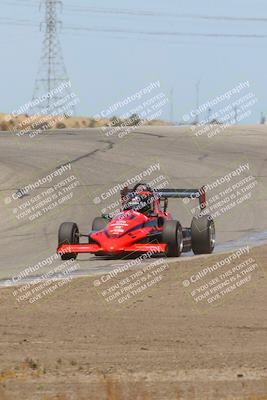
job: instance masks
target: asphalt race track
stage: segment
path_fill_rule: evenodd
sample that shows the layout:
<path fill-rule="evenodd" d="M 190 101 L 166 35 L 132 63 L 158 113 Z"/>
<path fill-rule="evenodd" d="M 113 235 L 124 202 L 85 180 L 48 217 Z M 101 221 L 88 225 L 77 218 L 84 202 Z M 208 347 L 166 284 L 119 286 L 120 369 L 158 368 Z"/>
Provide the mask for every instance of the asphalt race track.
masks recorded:
<path fill-rule="evenodd" d="M 108 137 L 99 129 L 49 131 L 33 138 L 27 137 L 19 137 L 9 132 L 0 132 L 1 153 L 0 166 L 0 211 L 1 229 L 0 236 L 1 244 L 0 279 L 10 279 L 21 271 L 54 254 L 57 246 L 57 233 L 60 222 L 73 221 L 78 223 L 81 232 L 87 233 L 95 216 L 100 215 L 102 209 L 113 211 L 120 192 L 113 187 L 141 174 L 147 182 L 152 181 L 179 188 L 195 188 L 215 181 L 238 169 L 242 165 L 250 165 L 248 169 L 234 180 L 253 175 L 256 185 L 252 190 L 250 197 L 215 218 L 217 234 L 218 251 L 251 242 L 255 244 L 265 237 L 262 233 L 267 231 L 267 126 L 234 126 L 211 138 L 202 135 L 197 137 L 190 127 L 142 127 L 122 138 L 113 135 Z M 32 206 L 46 199 L 52 186 L 58 191 L 70 185 L 63 200 L 48 210 L 49 201 L 42 209 L 42 215 L 29 220 L 30 214 L 25 215 L 21 212 L 27 209 L 27 202 Z M 78 257 L 79 273 L 88 274 L 101 273 L 107 270 L 114 260 L 99 259 L 87 254 Z M 181 200 L 171 200 L 169 204 L 171 211 L 183 225 L 190 226 L 194 199 L 187 205 Z M 66 169 L 62 175 L 31 189 L 27 195 L 20 197 L 21 189 L 59 170 L 63 172 L 62 165 Z M 218 193 L 228 189 L 226 184 L 213 189 Z M 207 197 L 213 197 L 215 192 L 211 191 Z M 64 185 L 59 182 L 66 178 Z"/>

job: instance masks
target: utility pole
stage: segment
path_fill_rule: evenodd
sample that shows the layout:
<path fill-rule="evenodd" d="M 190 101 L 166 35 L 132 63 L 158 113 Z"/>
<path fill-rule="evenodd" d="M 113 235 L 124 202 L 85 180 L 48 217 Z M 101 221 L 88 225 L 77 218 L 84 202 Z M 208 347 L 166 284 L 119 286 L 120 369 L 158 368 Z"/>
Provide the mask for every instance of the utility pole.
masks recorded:
<path fill-rule="evenodd" d="M 199 103 L 200 89 L 200 81 L 199 79 L 196 83 L 195 88 L 196 86 L 196 109 L 197 111 L 199 107 Z M 199 121 L 199 119 L 198 115 L 196 115 L 195 120 L 195 124 L 197 125 Z"/>
<path fill-rule="evenodd" d="M 170 122 L 173 123 L 173 92 L 174 92 L 173 88 L 171 88 L 170 93 Z"/>
<path fill-rule="evenodd" d="M 235 117 L 234 115 L 235 124 L 237 124 L 237 122 L 238 110 L 236 106 L 234 108 Z"/>
<path fill-rule="evenodd" d="M 212 110 L 209 106 L 208 110 L 207 121 L 208 125 L 211 121 L 211 116 Z"/>
<path fill-rule="evenodd" d="M 61 115 L 60 108 L 57 104 L 62 104 L 67 95 L 70 95 L 71 91 L 70 83 L 64 62 L 59 36 L 59 29 L 61 26 L 61 22 L 58 18 L 58 11 L 62 6 L 62 2 L 59 0 L 41 0 L 40 9 L 44 5 L 45 12 L 44 21 L 40 24 L 41 31 L 44 24 L 44 36 L 42 46 L 42 52 L 37 76 L 34 89 L 33 97 L 33 101 L 36 105 L 34 108 L 34 114 L 51 115 L 52 113 L 55 115 Z M 47 95 L 44 101 L 38 102 L 41 98 L 52 91 L 52 95 Z M 74 106 L 71 106 L 68 112 L 74 113 Z"/>
<path fill-rule="evenodd" d="M 260 124 L 265 124 L 266 120 L 266 118 L 264 114 L 263 113 L 262 111 L 261 114 Z"/>

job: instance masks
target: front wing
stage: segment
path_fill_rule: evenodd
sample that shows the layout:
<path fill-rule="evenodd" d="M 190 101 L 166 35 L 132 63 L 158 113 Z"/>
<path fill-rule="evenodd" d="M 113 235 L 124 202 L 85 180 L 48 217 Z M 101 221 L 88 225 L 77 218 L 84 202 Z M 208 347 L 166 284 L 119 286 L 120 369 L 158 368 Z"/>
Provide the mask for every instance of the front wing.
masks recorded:
<path fill-rule="evenodd" d="M 64 244 L 57 248 L 57 254 L 80 253 L 99 253 L 109 255 L 124 253 L 138 252 L 145 253 L 150 252 L 157 253 L 161 253 L 165 252 L 167 244 L 157 244 L 159 243 L 154 244 L 148 243 L 149 244 L 143 243 L 135 244 L 128 246 L 120 248 L 116 247 L 104 248 L 96 244 L 88 244 Z"/>

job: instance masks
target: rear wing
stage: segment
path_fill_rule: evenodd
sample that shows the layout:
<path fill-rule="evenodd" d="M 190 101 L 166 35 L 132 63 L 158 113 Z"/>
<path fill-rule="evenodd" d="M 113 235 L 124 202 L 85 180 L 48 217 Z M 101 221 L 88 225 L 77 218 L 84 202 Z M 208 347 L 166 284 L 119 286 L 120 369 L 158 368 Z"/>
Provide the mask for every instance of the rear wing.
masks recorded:
<path fill-rule="evenodd" d="M 205 209 L 206 205 L 206 193 L 204 187 L 203 187 L 199 189 L 165 189 L 155 190 L 154 192 L 158 198 L 179 198 L 183 199 L 186 198 L 193 199 L 197 199 L 199 200 L 199 204 L 201 209 Z"/>
<path fill-rule="evenodd" d="M 185 198 L 194 199 L 198 199 L 200 207 L 202 210 L 206 208 L 206 196 L 205 187 L 201 187 L 200 189 L 161 189 L 157 190 L 157 189 L 152 191 L 155 197 L 159 199 L 178 198 L 184 199 Z M 124 188 L 121 192 L 122 199 L 128 193 L 133 193 L 134 191 L 133 190 L 128 188 Z"/>

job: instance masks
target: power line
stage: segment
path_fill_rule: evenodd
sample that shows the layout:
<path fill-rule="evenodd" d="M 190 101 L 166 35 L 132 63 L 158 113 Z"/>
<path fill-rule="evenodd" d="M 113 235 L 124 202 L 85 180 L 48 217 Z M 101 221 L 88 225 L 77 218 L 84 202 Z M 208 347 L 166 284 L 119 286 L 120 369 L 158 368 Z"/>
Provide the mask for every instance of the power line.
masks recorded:
<path fill-rule="evenodd" d="M 12 1 L 5 0 L 1 0 L 1 5 L 6 5 L 10 6 L 8 5 L 19 7 L 17 6 L 30 7 L 32 8 L 33 6 L 35 7 L 37 7 L 35 6 L 39 4 L 39 1 L 37 1 L 33 3 L 29 4 L 30 3 L 25 3 L 20 0 L 21 1 L 15 2 L 14 0 Z"/>
<path fill-rule="evenodd" d="M 77 26 L 67 25 L 61 29 L 64 31 L 72 30 L 70 31 L 92 32 L 107 33 L 122 34 L 126 34 L 148 36 L 186 37 L 223 38 L 253 39 L 263 39 L 267 38 L 267 34 L 241 33 L 225 33 L 221 32 L 217 33 L 190 32 L 161 31 L 152 31 L 134 30 L 121 28 L 111 27 L 95 27 L 89 28 L 85 26 Z M 37 26 L 39 25 L 27 19 L 17 19 L 5 17 L 0 17 L 0 25 L 33 26 Z"/>
<path fill-rule="evenodd" d="M 38 26 L 38 24 L 34 23 L 30 20 L 26 19 L 16 19 L 12 18 L 0 17 L 0 25 L 4 25 L 2 24 L 9 25 L 19 25 L 26 26 L 24 25 L 33 26 Z"/>
<path fill-rule="evenodd" d="M 184 13 L 183 14 L 160 12 L 149 10 L 138 10 L 124 9 L 108 8 L 90 7 L 66 5 L 64 7 L 68 10 L 78 13 L 82 13 L 84 16 L 84 13 L 108 14 L 117 15 L 123 15 L 143 17 L 160 17 L 184 19 L 194 19 L 216 21 L 239 22 L 252 22 L 267 23 L 267 17 L 243 17 L 229 16 L 221 15 L 223 16 Z M 22 3 L 23 0 L 20 0 L 17 2 L 7 0 L 1 0 L 2 4 L 31 7 L 35 6 L 39 2 L 36 0 L 30 0 L 31 4 L 26 0 Z"/>
<path fill-rule="evenodd" d="M 250 38 L 255 39 L 263 39 L 267 38 L 267 34 L 251 34 L 221 33 L 217 33 L 183 32 L 159 31 L 141 31 L 119 28 L 114 28 L 94 27 L 94 28 L 70 26 L 67 26 L 63 29 L 66 30 L 94 32 L 115 33 L 132 34 L 152 36 L 169 36 L 176 37 L 174 36 L 181 37 L 200 37 L 223 38 L 233 38 L 246 39 Z"/>
<path fill-rule="evenodd" d="M 196 19 L 221 21 L 244 22 L 267 22 L 267 17 L 248 17 L 222 16 L 207 15 L 197 14 L 189 14 L 185 13 L 183 14 L 160 12 L 148 10 L 141 10 L 121 9 L 107 8 L 91 7 L 75 6 L 67 5 L 65 8 L 74 12 L 80 12 L 84 14 L 85 12 L 90 13 L 104 14 L 123 15 L 143 17 L 162 17 L 184 19 Z"/>

